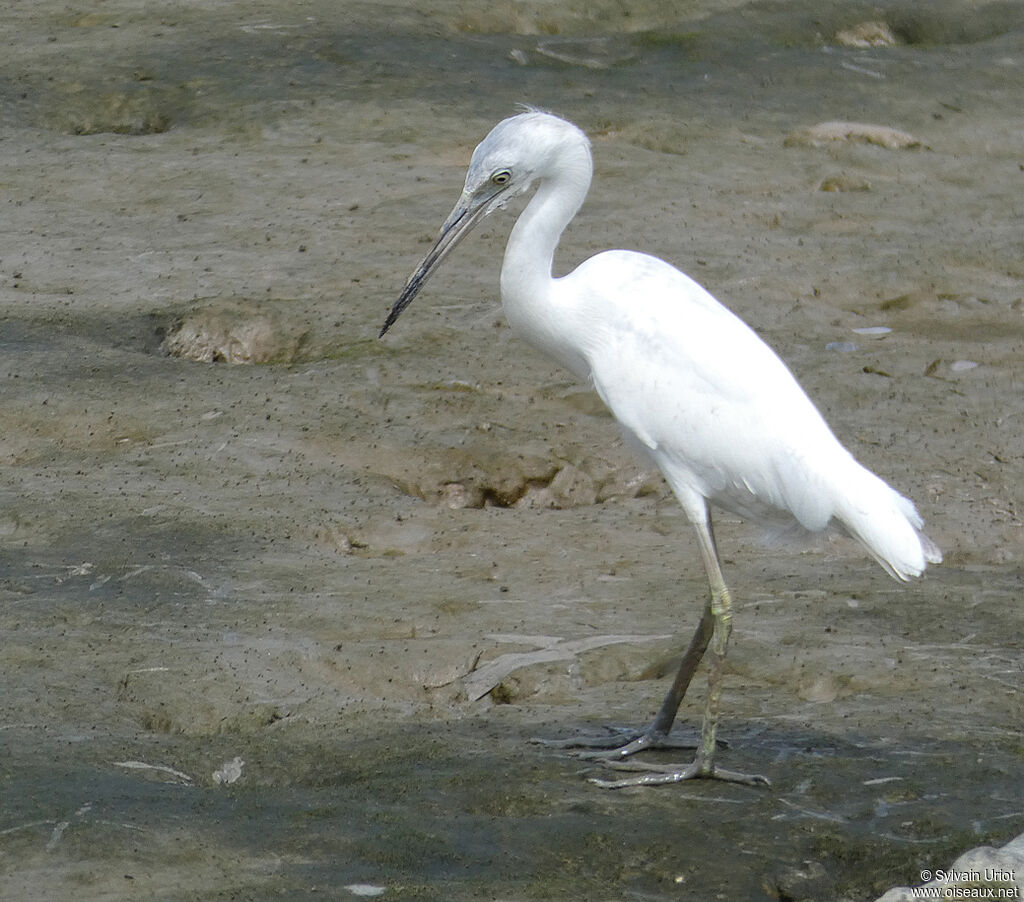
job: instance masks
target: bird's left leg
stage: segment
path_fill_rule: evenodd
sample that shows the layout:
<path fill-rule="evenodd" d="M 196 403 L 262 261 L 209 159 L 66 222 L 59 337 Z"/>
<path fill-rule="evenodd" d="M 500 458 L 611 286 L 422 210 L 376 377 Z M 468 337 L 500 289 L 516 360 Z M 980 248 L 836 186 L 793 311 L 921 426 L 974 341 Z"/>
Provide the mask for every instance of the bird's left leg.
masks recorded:
<path fill-rule="evenodd" d="M 715 779 L 752 785 L 768 785 L 769 781 L 764 776 L 743 774 L 716 767 L 714 759 L 726 654 L 732 626 L 732 600 L 722 574 L 709 519 L 706 513 L 703 518 L 695 522 L 702 557 L 708 577 L 710 594 L 709 609 L 712 615 L 714 631 L 711 643 L 712 654 L 708 680 L 708 693 L 702 726 L 701 740 L 695 760 L 687 766 L 640 764 L 611 764 L 622 769 L 646 771 L 643 775 L 614 781 L 607 781 L 594 778 L 590 781 L 605 788 L 619 788 L 625 786 L 671 783 L 692 779 Z"/>

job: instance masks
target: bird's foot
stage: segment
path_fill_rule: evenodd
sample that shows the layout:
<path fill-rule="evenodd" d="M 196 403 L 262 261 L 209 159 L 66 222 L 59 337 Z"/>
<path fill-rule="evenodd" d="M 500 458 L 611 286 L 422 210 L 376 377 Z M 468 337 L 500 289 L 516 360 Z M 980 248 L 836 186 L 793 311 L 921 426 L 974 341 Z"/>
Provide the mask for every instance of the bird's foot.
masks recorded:
<path fill-rule="evenodd" d="M 762 775 L 750 775 L 719 768 L 699 755 L 692 763 L 686 766 L 653 764 L 644 762 L 609 762 L 608 766 L 617 770 L 643 772 L 634 776 L 615 780 L 606 780 L 594 777 L 589 778 L 589 782 L 606 789 L 614 789 L 632 786 L 644 786 L 668 784 L 698 779 L 711 779 L 751 786 L 771 786 L 770 781 Z"/>
<path fill-rule="evenodd" d="M 696 749 L 700 740 L 695 736 L 684 736 L 669 734 L 655 729 L 639 730 L 631 728 L 608 726 L 604 735 L 598 736 L 582 736 L 558 740 L 536 738 L 531 741 L 552 748 L 571 750 L 579 750 L 576 756 L 584 758 L 622 760 L 646 749 Z M 728 743 L 720 742 L 724 748 Z"/>

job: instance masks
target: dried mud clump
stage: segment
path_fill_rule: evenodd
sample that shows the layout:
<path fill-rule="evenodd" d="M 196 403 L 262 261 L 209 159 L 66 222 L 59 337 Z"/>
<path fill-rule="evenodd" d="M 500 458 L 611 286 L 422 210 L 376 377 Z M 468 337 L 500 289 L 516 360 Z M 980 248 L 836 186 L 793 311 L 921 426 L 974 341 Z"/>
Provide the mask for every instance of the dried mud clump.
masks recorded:
<path fill-rule="evenodd" d="M 163 353 L 188 360 L 209 363 L 252 364 L 289 363 L 299 360 L 309 337 L 308 330 L 287 322 L 280 316 L 268 311 L 247 311 L 243 307 L 197 311 L 175 322 L 167 332 L 161 347 Z"/>
<path fill-rule="evenodd" d="M 914 149 L 923 147 L 923 143 L 916 137 L 908 133 L 888 126 L 842 121 L 830 121 L 795 130 L 787 136 L 784 143 L 786 147 L 796 147 L 803 146 L 819 148 L 837 142 L 845 142 L 870 144 L 893 150 Z"/>
<path fill-rule="evenodd" d="M 43 124 L 65 133 L 77 135 L 119 134 L 135 136 L 161 134 L 167 132 L 191 104 L 190 92 L 185 88 L 153 85 L 145 73 L 136 73 L 135 80 L 145 83 L 102 87 L 84 82 L 72 81 L 57 86 L 42 117 Z"/>
<path fill-rule="evenodd" d="M 859 191 L 871 191 L 871 185 L 868 179 L 858 176 L 842 173 L 825 177 L 819 184 L 819 191 L 841 193 Z"/>
<path fill-rule="evenodd" d="M 863 22 L 857 25 L 838 31 L 835 36 L 835 42 L 841 46 L 860 48 L 867 48 L 899 45 L 899 41 L 888 25 L 878 22 Z"/>

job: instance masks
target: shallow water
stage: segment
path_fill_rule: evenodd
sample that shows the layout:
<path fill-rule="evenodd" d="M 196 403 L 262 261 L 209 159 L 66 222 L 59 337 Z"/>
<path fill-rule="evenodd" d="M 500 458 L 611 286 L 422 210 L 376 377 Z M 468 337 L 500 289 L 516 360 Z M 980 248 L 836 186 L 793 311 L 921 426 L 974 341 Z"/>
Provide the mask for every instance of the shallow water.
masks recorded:
<path fill-rule="evenodd" d="M 974 845 L 1021 833 L 1022 510 L 1024 478 L 1021 99 L 1024 27 L 1018 5 L 819 4 L 561 5 L 346 6 L 330 3 L 150 6 L 124 0 L 82 14 L 48 2 L 12 10 L 0 79 L 1 225 L 0 656 L 5 717 L 0 727 L 0 898 L 353 898 L 360 883 L 384 888 L 384 899 L 871 898 Z M 899 587 L 847 543 L 806 550 L 761 543 L 755 529 L 724 519 L 717 530 L 738 608 L 725 699 L 723 762 L 769 774 L 771 791 L 707 784 L 605 793 L 585 781 L 587 763 L 528 741 L 650 719 L 703 598 L 702 574 L 683 518 L 658 478 L 639 469 L 595 398 L 509 335 L 494 298 L 508 216 L 462 247 L 384 342 L 374 340 L 384 314 L 458 193 L 471 147 L 519 102 L 552 108 L 593 134 L 597 172 L 591 197 L 564 240 L 560 268 L 610 245 L 662 254 L 700 279 L 776 346 L 855 455 L 917 501 L 947 559 L 916 584 Z M 910 131 L 923 146 L 898 152 L 873 145 L 785 146 L 794 130 L 840 118 Z M 257 366 L 191 362 L 161 353 L 183 322 L 224 356 L 258 333 Z M 902 45 L 862 50 L 835 46 L 838 29 L 877 18 L 890 23 Z M 486 696 L 471 699 L 482 666 L 515 655 Z M 703 704 L 699 679 L 681 715 L 691 729 Z M 234 783 L 213 776 L 235 757 L 245 761 Z M 819 191 L 825 180 L 859 190 Z"/>

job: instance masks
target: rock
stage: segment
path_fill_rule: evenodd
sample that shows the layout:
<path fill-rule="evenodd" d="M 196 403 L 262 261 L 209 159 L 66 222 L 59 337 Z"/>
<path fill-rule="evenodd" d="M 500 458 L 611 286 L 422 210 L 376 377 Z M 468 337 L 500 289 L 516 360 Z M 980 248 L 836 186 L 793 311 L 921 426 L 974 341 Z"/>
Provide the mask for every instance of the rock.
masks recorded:
<path fill-rule="evenodd" d="M 922 886 L 936 890 L 935 898 L 1021 898 L 1024 893 L 1024 833 L 1001 848 L 981 846 L 964 853 L 949 867 L 922 870 L 921 875 L 926 882 Z M 925 897 L 922 893 L 922 887 L 894 887 L 875 902 L 908 902 Z M 1003 895 L 997 895 L 995 891 L 1002 891 Z"/>
<path fill-rule="evenodd" d="M 228 785 L 236 782 L 241 778 L 245 762 L 241 757 L 237 756 L 225 762 L 213 772 L 212 777 L 214 784 L 219 785 Z"/>

